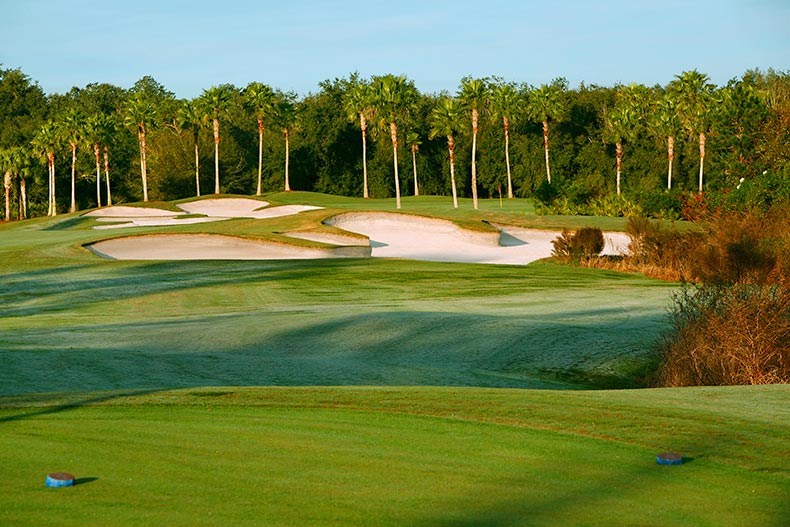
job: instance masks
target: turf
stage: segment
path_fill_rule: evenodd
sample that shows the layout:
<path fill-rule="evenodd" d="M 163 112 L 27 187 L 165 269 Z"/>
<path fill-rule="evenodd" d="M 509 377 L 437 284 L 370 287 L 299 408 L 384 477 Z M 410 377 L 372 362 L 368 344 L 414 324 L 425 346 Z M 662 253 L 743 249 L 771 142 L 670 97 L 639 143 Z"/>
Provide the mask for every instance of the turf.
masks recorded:
<path fill-rule="evenodd" d="M 790 392 L 786 386 L 663 390 L 582 390 L 639 386 L 654 364 L 653 344 L 667 325 L 665 311 L 676 285 L 639 276 L 538 262 L 525 267 L 380 260 L 144 262 L 105 261 L 82 246 L 100 238 L 163 230 L 92 231 L 95 220 L 65 215 L 0 226 L 0 467 L 0 525 L 490 525 L 788 525 Z M 299 193 L 266 195 L 273 204 L 311 203 L 328 209 L 267 221 L 241 220 L 166 228 L 166 232 L 205 232 L 272 239 L 289 230 L 320 229 L 323 218 L 347 210 L 392 210 L 392 200 L 363 200 Z M 536 217 L 527 200 L 483 201 L 477 213 L 465 201 L 456 212 L 444 198 L 404 198 L 404 212 L 446 217 L 462 225 L 485 229 L 483 220 L 535 227 L 576 227 L 587 223 L 617 230 L 623 220 Z M 79 485 L 66 489 L 44 488 L 45 475 L 58 470 L 75 473 Z M 678 467 L 657 466 L 655 455 L 666 450 L 681 452 L 688 462 Z"/>
<path fill-rule="evenodd" d="M 0 418 L 4 444 L 0 456 L 6 475 L 0 482 L 0 523 L 11 525 L 47 524 L 54 517 L 59 525 L 491 525 L 734 525 L 784 526 L 790 513 L 787 429 L 781 427 L 788 387 L 574 392 L 432 388 L 219 388 L 121 396 L 114 394 L 71 394 L 60 399 L 3 399 Z M 69 489 L 46 489 L 43 484 L 46 473 L 56 470 L 73 471 L 79 484 Z M 684 466 L 657 466 L 656 453 L 674 449 L 686 457 Z"/>

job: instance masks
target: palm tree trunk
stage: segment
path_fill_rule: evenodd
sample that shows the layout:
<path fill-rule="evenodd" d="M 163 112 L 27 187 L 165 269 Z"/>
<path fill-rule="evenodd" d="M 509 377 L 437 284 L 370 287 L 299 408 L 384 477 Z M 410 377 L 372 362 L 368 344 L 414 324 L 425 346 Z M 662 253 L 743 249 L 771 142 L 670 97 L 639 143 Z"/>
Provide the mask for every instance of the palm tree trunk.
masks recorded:
<path fill-rule="evenodd" d="M 94 151 L 96 167 L 96 180 L 97 202 L 97 207 L 101 207 L 101 169 L 100 152 L 100 148 L 98 143 L 94 143 Z"/>
<path fill-rule="evenodd" d="M 6 222 L 10 221 L 11 208 L 10 205 L 10 192 L 12 180 L 12 175 L 10 171 L 6 171 L 4 175 L 4 186 L 5 208 L 5 220 Z"/>
<path fill-rule="evenodd" d="M 393 149 L 393 155 L 394 173 L 396 197 L 396 208 L 399 209 L 401 208 L 400 188 L 399 182 L 398 167 L 397 148 L 398 144 L 397 137 L 397 129 L 396 124 L 393 120 L 390 124 L 391 138 Z"/>
<path fill-rule="evenodd" d="M 27 219 L 27 202 L 26 181 L 24 176 L 20 176 L 20 219 Z"/>
<path fill-rule="evenodd" d="M 549 134 L 548 121 L 544 119 L 542 123 L 543 125 L 544 144 L 545 160 L 547 178 L 547 182 L 551 185 L 551 178 L 549 158 Z"/>
<path fill-rule="evenodd" d="M 258 174 L 256 196 L 261 196 L 262 190 L 262 148 L 264 129 L 264 125 L 262 117 L 258 117 L 257 122 L 258 122 L 259 140 L 259 151 Z"/>
<path fill-rule="evenodd" d="M 362 136 L 363 164 L 363 198 L 369 198 L 368 183 L 367 169 L 366 158 L 366 120 L 363 112 L 360 112 L 360 123 Z"/>
<path fill-rule="evenodd" d="M 220 139 L 219 130 L 219 122 L 216 117 L 213 121 L 214 140 L 215 146 L 215 194 L 220 194 L 219 164 L 219 153 L 218 148 Z"/>
<path fill-rule="evenodd" d="M 478 209 L 478 201 L 476 179 L 476 147 L 478 127 L 478 112 L 476 108 L 472 108 L 472 115 L 473 135 L 472 150 L 471 175 L 472 192 L 474 209 Z"/>
<path fill-rule="evenodd" d="M 112 201 L 110 188 L 109 165 L 109 150 L 105 145 L 103 155 L 104 153 L 104 159 L 105 177 L 107 196 L 107 205 L 110 206 L 112 205 Z"/>
<path fill-rule="evenodd" d="M 450 167 L 451 183 L 453 200 L 454 208 L 458 208 L 458 201 L 457 196 L 456 183 L 454 175 L 454 166 L 455 162 L 454 157 L 454 139 L 452 135 L 448 135 L 448 146 L 450 162 Z"/>
<path fill-rule="evenodd" d="M 508 191 L 508 198 L 511 199 L 513 198 L 513 194 L 510 163 L 509 154 L 509 122 L 507 118 L 503 116 L 503 121 L 505 137 L 505 152 L 507 173 Z"/>
<path fill-rule="evenodd" d="M 289 132 L 286 128 L 285 132 L 285 191 L 288 192 L 290 191 L 289 174 Z"/>
<path fill-rule="evenodd" d="M 72 213 L 76 211 L 76 195 L 75 184 L 76 180 L 75 176 L 76 166 L 76 143 L 71 143 L 72 154 L 71 177 L 71 202 L 69 210 Z"/>
<path fill-rule="evenodd" d="M 199 131 L 197 127 L 194 127 L 193 131 L 194 137 L 195 163 L 196 192 L 196 196 L 200 198 L 200 187 L 199 164 Z"/>
<path fill-rule="evenodd" d="M 416 156 L 417 146 L 412 144 L 412 153 L 414 181 L 414 196 L 419 196 L 418 180 L 417 173 Z"/>
<path fill-rule="evenodd" d="M 700 132 L 699 135 L 699 191 L 702 192 L 702 168 L 705 164 L 705 132 Z"/>
<path fill-rule="evenodd" d="M 667 140 L 668 148 L 668 178 L 667 180 L 668 190 L 671 190 L 672 186 L 672 177 L 674 154 L 674 135 L 669 135 Z"/>
<path fill-rule="evenodd" d="M 143 189 L 143 194 L 144 202 L 148 202 L 147 172 L 146 149 L 146 135 L 144 126 L 140 123 L 138 134 L 140 143 L 141 165 L 141 173 Z"/>
<path fill-rule="evenodd" d="M 622 153 L 623 155 L 622 147 L 622 143 L 618 141 L 616 144 L 616 181 L 617 195 L 619 196 L 621 193 L 621 175 Z"/>
<path fill-rule="evenodd" d="M 48 153 L 48 162 L 50 185 L 50 196 L 49 211 L 48 216 L 57 216 L 56 192 L 56 188 L 55 183 L 56 183 L 55 164 L 54 153 Z"/>

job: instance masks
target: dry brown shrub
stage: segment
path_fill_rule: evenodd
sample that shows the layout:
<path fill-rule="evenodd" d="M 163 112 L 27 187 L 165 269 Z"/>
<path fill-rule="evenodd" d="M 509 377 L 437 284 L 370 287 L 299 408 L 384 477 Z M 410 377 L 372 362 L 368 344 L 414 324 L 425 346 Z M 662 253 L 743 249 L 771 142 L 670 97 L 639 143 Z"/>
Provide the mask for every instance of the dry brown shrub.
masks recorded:
<path fill-rule="evenodd" d="M 687 286 L 676 296 L 671 313 L 673 329 L 666 337 L 661 350 L 663 361 L 657 380 L 658 385 L 669 386 L 790 383 L 790 265 L 787 252 L 790 248 L 790 216 L 786 206 L 763 213 L 731 213 L 711 218 L 705 230 L 708 243 L 689 253 L 694 276 L 702 282 L 694 286 Z"/>

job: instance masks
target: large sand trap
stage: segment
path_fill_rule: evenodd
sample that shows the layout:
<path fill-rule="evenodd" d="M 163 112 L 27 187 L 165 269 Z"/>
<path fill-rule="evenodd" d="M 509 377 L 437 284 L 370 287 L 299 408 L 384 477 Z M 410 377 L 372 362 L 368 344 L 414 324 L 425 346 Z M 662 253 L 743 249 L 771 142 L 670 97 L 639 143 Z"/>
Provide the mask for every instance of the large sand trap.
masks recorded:
<path fill-rule="evenodd" d="M 259 240 L 252 240 L 221 235 L 205 234 L 164 234 L 162 235 L 147 235 L 112 239 L 91 244 L 87 247 L 98 255 L 109 259 L 126 260 L 257 260 L 306 259 L 352 257 L 364 257 L 369 255 L 369 247 L 346 247 L 319 249 L 292 246 Z"/>
<path fill-rule="evenodd" d="M 107 258 L 129 260 L 175 260 L 236 259 L 255 260 L 351 257 L 385 257 L 432 261 L 522 265 L 551 256 L 552 242 L 560 232 L 493 225 L 498 231 L 473 231 L 461 228 L 449 221 L 394 213 L 345 213 L 329 219 L 325 222 L 349 233 L 297 232 L 289 236 L 339 246 L 332 248 L 308 248 L 270 242 L 207 234 L 151 235 L 113 239 L 92 244 L 89 248 L 97 254 Z M 164 210 L 130 207 L 110 207 L 88 213 L 101 221 L 121 223 L 94 228 L 115 228 L 131 226 L 153 226 L 203 222 L 234 218 L 268 218 L 287 215 L 321 208 L 312 206 L 294 205 L 266 208 L 268 203 L 246 198 L 222 198 L 196 201 L 179 205 L 187 213 L 205 215 L 198 218 L 178 219 L 179 213 Z M 622 233 L 605 233 L 606 245 L 605 254 L 625 254 L 629 238 Z M 361 238 L 350 233 L 369 237 L 369 245 Z"/>
<path fill-rule="evenodd" d="M 212 222 L 235 218 L 267 219 L 297 214 L 304 211 L 321 209 L 321 207 L 302 205 L 289 205 L 268 208 L 269 202 L 245 198 L 219 198 L 195 201 L 178 205 L 184 212 L 176 212 L 155 208 L 119 206 L 113 206 L 89 212 L 85 216 L 96 217 L 98 221 L 113 224 L 95 226 L 94 230 L 141 227 L 168 226 Z M 186 213 L 205 216 L 201 218 L 177 218 Z"/>
<path fill-rule="evenodd" d="M 388 213 L 348 213 L 331 218 L 327 223 L 344 230 L 366 235 L 370 238 L 373 257 L 386 257 L 445 262 L 458 262 L 500 264 L 525 264 L 550 256 L 553 248 L 551 243 L 560 232 L 519 228 L 497 225 L 501 232 L 474 232 L 463 229 L 448 221 Z M 606 253 L 621 255 L 628 239 L 623 233 L 606 233 Z"/>

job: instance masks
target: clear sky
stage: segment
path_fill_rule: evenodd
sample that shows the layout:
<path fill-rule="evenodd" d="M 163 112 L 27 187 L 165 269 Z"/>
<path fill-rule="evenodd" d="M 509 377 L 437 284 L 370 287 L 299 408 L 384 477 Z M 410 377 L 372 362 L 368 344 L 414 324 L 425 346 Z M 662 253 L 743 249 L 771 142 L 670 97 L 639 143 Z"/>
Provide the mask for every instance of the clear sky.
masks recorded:
<path fill-rule="evenodd" d="M 254 80 L 303 94 L 319 91 L 318 83 L 357 71 L 364 77 L 388 73 L 408 75 L 422 92 L 456 91 L 462 76 L 500 76 L 506 80 L 539 85 L 562 75 L 575 87 L 581 82 L 610 86 L 619 83 L 665 84 L 682 71 L 696 68 L 720 85 L 752 68 L 790 71 L 790 0 L 453 0 L 344 0 L 104 0 L 0 0 L 0 62 L 4 68 L 20 68 L 48 93 L 59 93 L 94 82 L 107 82 L 127 88 L 144 75 L 150 75 L 179 97 L 192 98 L 214 84 L 231 83 L 240 88 Z"/>

